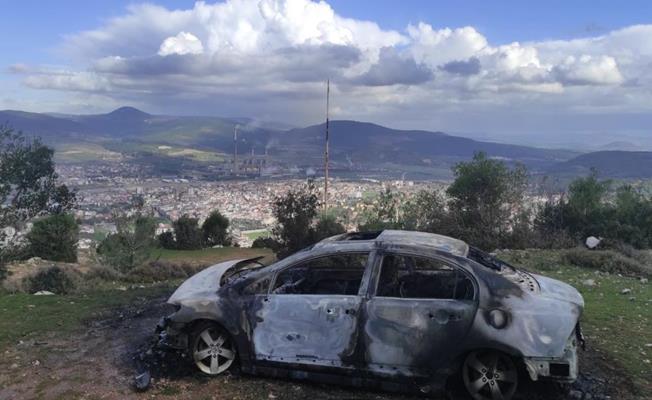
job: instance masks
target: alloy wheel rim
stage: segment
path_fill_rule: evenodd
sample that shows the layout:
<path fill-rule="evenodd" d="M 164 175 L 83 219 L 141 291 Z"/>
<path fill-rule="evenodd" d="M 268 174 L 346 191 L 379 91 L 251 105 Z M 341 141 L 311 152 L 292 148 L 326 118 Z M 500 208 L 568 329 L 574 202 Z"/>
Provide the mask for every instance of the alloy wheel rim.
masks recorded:
<path fill-rule="evenodd" d="M 516 389 L 517 382 L 518 378 L 516 368 L 512 360 L 505 355 L 495 352 L 472 352 L 467 358 L 464 364 L 463 371 L 463 377 L 465 386 L 467 390 L 475 400 L 507 400 L 511 399 Z"/>
<path fill-rule="evenodd" d="M 204 373 L 212 375 L 217 375 L 227 370 L 235 360 L 236 354 L 234 346 L 232 342 L 226 334 L 214 328 L 208 328 L 201 332 L 195 341 L 193 352 L 193 357 L 196 365 Z"/>

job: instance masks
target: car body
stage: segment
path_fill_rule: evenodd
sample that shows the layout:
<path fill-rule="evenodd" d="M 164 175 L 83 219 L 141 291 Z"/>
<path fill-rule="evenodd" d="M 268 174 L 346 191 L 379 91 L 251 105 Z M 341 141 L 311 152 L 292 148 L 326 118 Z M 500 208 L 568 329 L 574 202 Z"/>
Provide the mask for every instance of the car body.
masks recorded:
<path fill-rule="evenodd" d="M 191 350 L 200 369 L 209 374 L 224 372 L 197 357 L 197 353 L 221 366 L 232 363 L 220 355 L 219 344 L 228 339 L 231 347 L 223 354 L 236 355 L 243 372 L 364 385 L 369 383 L 389 389 L 415 386 L 424 391 L 442 389 L 449 377 L 463 370 L 465 385 L 475 399 L 510 398 L 516 388 L 516 369 L 522 368 L 533 381 L 543 378 L 571 382 L 578 376 L 576 348 L 581 337 L 579 322 L 584 304 L 580 293 L 567 284 L 515 268 L 459 240 L 430 233 L 386 230 L 373 233 L 349 233 L 329 238 L 268 266 L 256 265 L 257 259 L 228 261 L 205 269 L 183 283 L 168 300 L 178 308 L 175 313 L 164 319 L 161 327 L 164 342 L 171 347 Z M 212 324 L 220 333 L 207 335 L 196 331 L 198 324 L 203 328 Z"/>

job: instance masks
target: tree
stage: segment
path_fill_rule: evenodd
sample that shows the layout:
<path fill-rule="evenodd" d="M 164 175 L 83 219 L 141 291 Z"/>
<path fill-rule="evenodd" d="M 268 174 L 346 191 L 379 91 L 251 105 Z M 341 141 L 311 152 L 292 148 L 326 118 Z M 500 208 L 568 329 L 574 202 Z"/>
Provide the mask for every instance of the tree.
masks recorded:
<path fill-rule="evenodd" d="M 392 192 L 390 188 L 387 188 L 379 194 L 378 198 L 369 204 L 363 215 L 363 223 L 358 226 L 358 230 L 363 231 L 374 231 L 386 229 L 401 229 L 403 224 L 402 215 L 402 204 L 404 200 L 402 193 Z"/>
<path fill-rule="evenodd" d="M 77 262 L 77 245 L 79 229 L 79 225 L 72 215 L 68 214 L 53 214 L 36 221 L 27 236 L 31 254 L 44 259 L 53 261 L 72 262 Z"/>
<path fill-rule="evenodd" d="M 278 244 L 272 237 L 261 236 L 261 237 L 256 238 L 253 242 L 251 247 L 254 248 L 268 248 L 274 251 L 276 251 Z"/>
<path fill-rule="evenodd" d="M 228 218 L 224 216 L 217 210 L 214 210 L 203 223 L 201 228 L 202 230 L 204 243 L 208 246 L 223 245 L 229 245 L 231 242 L 227 231 L 229 226 L 229 222 Z"/>
<path fill-rule="evenodd" d="M 652 244 L 652 198 L 646 197 L 641 191 L 636 189 L 630 185 L 625 185 L 617 189 L 615 199 L 612 211 L 605 213 L 609 216 L 604 216 L 607 222 L 607 226 L 603 235 L 616 238 L 633 246 L 640 248 L 649 248 Z"/>
<path fill-rule="evenodd" d="M 300 189 L 288 191 L 284 196 L 275 197 L 273 204 L 273 214 L 278 222 L 272 231 L 274 238 L 278 244 L 276 251 L 277 257 L 283 258 L 314 243 L 314 234 L 313 225 L 317 212 L 319 204 L 318 197 L 313 184 L 309 183 L 306 187 Z"/>
<path fill-rule="evenodd" d="M 535 227 L 545 235 L 559 235 L 564 232 L 577 240 L 580 240 L 590 235 L 599 236 L 608 236 L 609 231 L 607 226 L 614 223 L 608 220 L 615 218 L 615 210 L 606 204 L 606 198 L 610 185 L 609 181 L 600 181 L 597 177 L 597 172 L 593 169 L 590 175 L 578 178 L 571 182 L 568 188 L 568 193 L 555 202 L 549 202 L 540 209 L 535 220 Z M 622 197 L 623 201 L 627 197 Z"/>
<path fill-rule="evenodd" d="M 169 231 L 165 231 L 158 235 L 158 241 L 160 246 L 165 249 L 176 249 L 176 242 L 173 233 Z"/>
<path fill-rule="evenodd" d="M 174 232 L 177 248 L 181 250 L 194 250 L 202 248 L 202 232 L 199 227 L 197 218 L 193 218 L 187 215 L 183 215 L 173 223 Z"/>
<path fill-rule="evenodd" d="M 11 227 L 17 230 L 23 229 L 25 222 L 37 216 L 42 216 L 51 213 L 65 213 L 75 205 L 75 193 L 71 191 L 64 185 L 58 185 L 57 181 L 58 177 L 54 170 L 53 155 L 53 150 L 42 144 L 38 138 L 26 138 L 21 132 L 17 132 L 7 126 L 0 126 L 0 206 L 0 227 Z M 18 244 L 5 235 L 4 231 L 0 231 L 0 281 L 6 274 L 4 263 L 14 257 Z"/>
<path fill-rule="evenodd" d="M 97 253 L 102 263 L 116 267 L 122 271 L 126 272 L 142 264 L 150 258 L 153 249 L 156 243 L 155 233 L 156 227 L 156 222 L 152 217 L 140 215 L 133 217 L 127 217 L 122 215 L 116 217 L 116 221 L 117 233 L 108 235 L 97 247 Z"/>
<path fill-rule="evenodd" d="M 415 195 L 415 197 L 405 204 L 402 212 L 403 216 L 402 229 L 421 231 L 449 235 L 455 235 L 454 223 L 447 209 L 446 198 L 439 192 L 422 190 Z"/>
<path fill-rule="evenodd" d="M 331 215 L 321 215 L 318 220 L 314 228 L 314 242 L 336 235 L 341 234 L 346 232 L 345 227 L 337 221 L 335 217 Z"/>
<path fill-rule="evenodd" d="M 480 152 L 475 154 L 471 161 L 457 163 L 453 169 L 455 180 L 448 188 L 447 193 L 450 199 L 449 208 L 459 230 L 459 237 L 484 249 L 492 249 L 499 245 L 509 233 L 515 216 L 520 215 L 523 211 L 523 205 L 524 195 L 527 184 L 527 173 L 525 167 L 519 165 L 511 170 L 501 161 L 488 158 L 485 153 Z"/>

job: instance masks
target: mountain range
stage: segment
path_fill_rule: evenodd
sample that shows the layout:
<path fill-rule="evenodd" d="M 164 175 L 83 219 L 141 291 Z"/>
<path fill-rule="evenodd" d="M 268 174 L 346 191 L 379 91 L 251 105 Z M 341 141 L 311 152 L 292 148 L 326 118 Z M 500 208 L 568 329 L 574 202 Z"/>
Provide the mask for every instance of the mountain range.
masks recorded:
<path fill-rule="evenodd" d="M 161 158 L 181 158 L 199 163 L 229 163 L 234 149 L 234 132 L 237 126 L 238 150 L 241 155 L 266 153 L 269 159 L 280 165 L 319 170 L 323 163 L 324 138 L 326 129 L 324 124 L 288 129 L 289 125 L 239 118 L 201 117 L 153 115 L 131 107 L 123 107 L 106 114 L 85 115 L 45 114 L 10 110 L 0 111 L 0 122 L 31 135 L 39 136 L 57 150 L 56 157 L 59 162 L 83 162 L 95 160 L 126 160 L 136 158 L 144 154 Z M 478 150 L 509 163 L 522 162 L 534 173 L 547 174 L 584 173 L 594 166 L 602 175 L 626 178 L 652 177 L 652 152 L 604 151 L 583 154 L 574 150 L 548 149 L 478 140 L 436 132 L 416 130 L 399 130 L 365 122 L 339 120 L 331 121 L 329 126 L 331 159 L 334 170 L 347 171 L 359 174 L 371 171 L 377 174 L 404 174 L 418 178 L 450 178 L 450 168 L 454 163 L 469 159 Z"/>

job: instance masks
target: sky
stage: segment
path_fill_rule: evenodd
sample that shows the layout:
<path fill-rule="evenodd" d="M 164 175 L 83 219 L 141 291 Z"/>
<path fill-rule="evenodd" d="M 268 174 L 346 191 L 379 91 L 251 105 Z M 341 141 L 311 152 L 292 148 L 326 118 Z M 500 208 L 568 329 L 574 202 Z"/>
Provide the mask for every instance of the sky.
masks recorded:
<path fill-rule="evenodd" d="M 644 141 L 652 137 L 652 1 L 557 1 L 535 2 L 343 0 L 315 1 L 303 0 L 149 1 L 100 1 L 62 0 L 57 2 L 0 0 L 0 108 L 40 112 L 101 113 L 127 104 L 156 114 L 238 116 L 302 125 L 320 122 L 324 117 L 325 80 L 331 79 L 332 118 L 369 121 L 399 128 L 429 129 L 492 139 L 548 145 L 576 142 Z"/>

